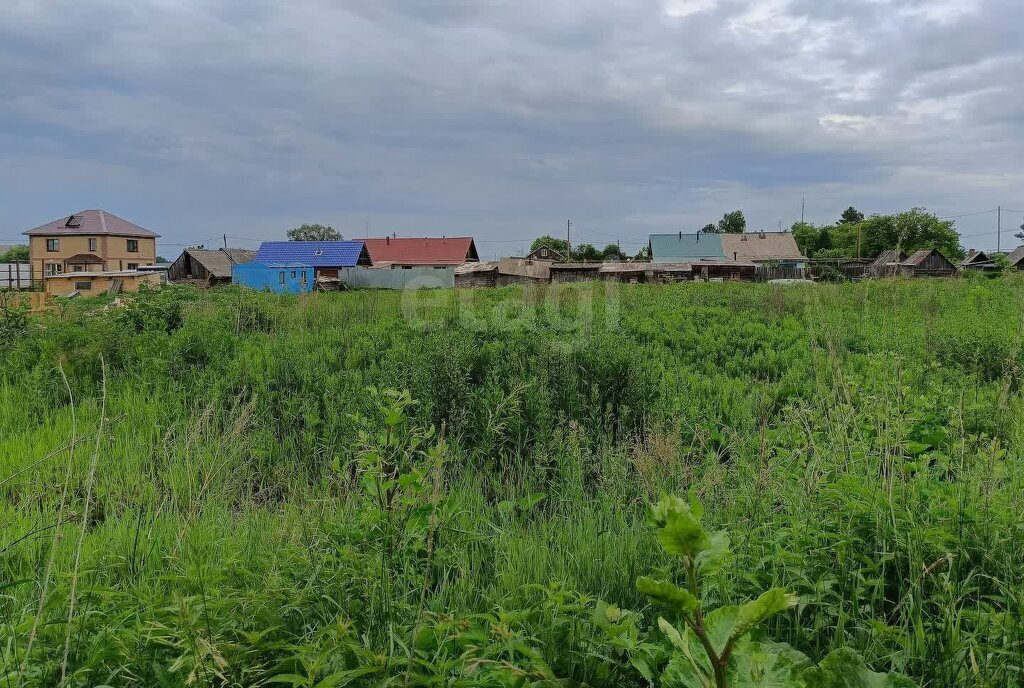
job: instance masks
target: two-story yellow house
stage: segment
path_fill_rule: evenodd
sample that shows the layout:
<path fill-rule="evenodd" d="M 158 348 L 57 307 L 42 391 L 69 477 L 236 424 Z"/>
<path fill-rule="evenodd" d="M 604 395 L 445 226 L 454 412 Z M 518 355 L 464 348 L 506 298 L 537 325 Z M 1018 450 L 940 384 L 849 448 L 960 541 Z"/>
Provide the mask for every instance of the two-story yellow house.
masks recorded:
<path fill-rule="evenodd" d="M 31 271 L 33 279 L 68 273 L 92 273 L 136 270 L 140 266 L 154 265 L 156 260 L 156 241 L 158 234 L 102 210 L 85 210 L 24 232 L 29 238 Z"/>

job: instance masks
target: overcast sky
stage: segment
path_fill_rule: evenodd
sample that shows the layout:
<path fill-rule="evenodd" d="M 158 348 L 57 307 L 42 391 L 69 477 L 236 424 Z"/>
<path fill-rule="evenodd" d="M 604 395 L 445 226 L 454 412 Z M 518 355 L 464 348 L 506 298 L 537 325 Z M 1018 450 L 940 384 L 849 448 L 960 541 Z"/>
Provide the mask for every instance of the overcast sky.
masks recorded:
<path fill-rule="evenodd" d="M 731 209 L 743 208 L 751 228 L 777 229 L 799 219 L 804 196 L 809 221 L 831 222 L 851 203 L 868 214 L 925 206 L 942 215 L 959 215 L 1003 207 L 1024 211 L 1024 25 L 1017 0 L 320 0 L 1 0 L 0 10 L 0 242 L 19 238 L 21 231 L 77 210 L 101 207 L 163 234 L 160 253 L 227 233 L 234 245 L 253 246 L 305 221 L 329 223 L 352 239 L 366 235 L 474 235 L 483 257 L 515 253 L 540 233 L 564 234 L 566 218 L 574 220 L 573 239 L 602 245 L 617 239 L 632 253 L 650 232 L 693 231 Z M 966 247 L 994 248 L 996 215 L 992 213 L 958 219 Z M 1024 217 L 1006 213 L 1004 248 Z"/>

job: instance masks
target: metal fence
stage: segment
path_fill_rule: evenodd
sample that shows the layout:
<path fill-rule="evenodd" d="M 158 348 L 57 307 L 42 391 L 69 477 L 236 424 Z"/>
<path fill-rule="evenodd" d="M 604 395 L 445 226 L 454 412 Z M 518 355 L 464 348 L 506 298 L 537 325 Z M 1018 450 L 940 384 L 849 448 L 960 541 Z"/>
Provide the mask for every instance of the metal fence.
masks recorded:
<path fill-rule="evenodd" d="M 41 280 L 32 280 L 31 267 L 28 262 L 15 262 L 13 263 L 0 263 L 0 289 L 9 290 L 30 290 L 41 287 Z"/>

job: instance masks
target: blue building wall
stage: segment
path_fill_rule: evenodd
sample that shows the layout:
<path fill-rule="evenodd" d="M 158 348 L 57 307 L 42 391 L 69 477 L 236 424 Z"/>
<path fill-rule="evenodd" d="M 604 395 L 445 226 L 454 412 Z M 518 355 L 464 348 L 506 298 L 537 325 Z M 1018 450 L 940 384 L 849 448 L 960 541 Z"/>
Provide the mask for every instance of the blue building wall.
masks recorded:
<path fill-rule="evenodd" d="M 315 280 L 314 269 L 311 265 L 302 263 L 262 263 L 252 262 L 233 266 L 232 271 L 232 280 L 234 284 L 241 285 L 256 290 L 267 290 L 278 293 L 302 293 L 312 291 Z"/>

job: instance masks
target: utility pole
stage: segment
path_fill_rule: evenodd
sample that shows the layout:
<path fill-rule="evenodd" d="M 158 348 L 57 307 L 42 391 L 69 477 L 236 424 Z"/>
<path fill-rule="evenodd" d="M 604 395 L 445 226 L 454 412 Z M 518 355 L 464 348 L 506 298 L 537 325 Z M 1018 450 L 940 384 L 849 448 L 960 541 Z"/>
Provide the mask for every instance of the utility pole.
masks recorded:
<path fill-rule="evenodd" d="M 1000 252 L 1001 246 L 1001 206 L 999 206 L 997 210 L 997 253 Z"/>
<path fill-rule="evenodd" d="M 858 228 L 857 251 L 857 259 L 860 260 L 861 258 L 861 248 L 862 232 L 862 228 L 860 223 L 858 223 Z"/>
<path fill-rule="evenodd" d="M 570 220 L 567 219 L 567 253 L 566 260 L 569 261 L 571 260 L 571 243 L 570 232 L 572 224 Z"/>
<path fill-rule="evenodd" d="M 804 223 L 805 219 L 805 197 L 802 197 L 801 214 L 801 223 Z"/>

